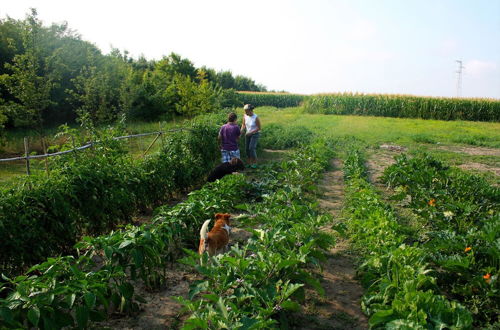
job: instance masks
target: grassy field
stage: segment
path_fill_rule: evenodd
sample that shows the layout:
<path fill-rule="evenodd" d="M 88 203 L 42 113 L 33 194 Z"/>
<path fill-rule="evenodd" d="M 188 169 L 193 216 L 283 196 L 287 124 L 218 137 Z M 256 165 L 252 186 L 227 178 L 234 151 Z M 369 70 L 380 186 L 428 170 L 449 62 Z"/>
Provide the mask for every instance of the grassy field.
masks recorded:
<path fill-rule="evenodd" d="M 495 184 L 500 184 L 500 176 L 494 173 L 500 173 L 500 123 L 459 121 L 446 121 L 360 116 L 309 114 L 303 113 L 302 108 L 293 108 L 279 109 L 272 107 L 261 107 L 254 110 L 261 118 L 264 135 L 266 125 L 275 124 L 292 127 L 304 127 L 316 133 L 332 139 L 353 136 L 363 141 L 368 145 L 376 149 L 383 144 L 393 144 L 407 147 L 409 152 L 427 152 L 456 166 L 461 165 L 475 164 L 475 166 L 469 166 L 471 170 L 486 177 L 489 181 Z"/>
<path fill-rule="evenodd" d="M 373 145 L 392 142 L 404 145 L 426 144 L 461 144 L 466 143 L 473 145 L 500 148 L 500 123 L 456 121 L 425 120 L 362 116 L 310 114 L 303 113 L 301 108 L 292 108 L 280 109 L 269 107 L 260 107 L 254 111 L 260 115 L 264 125 L 268 123 L 275 123 L 283 125 L 303 126 L 332 138 L 353 135 Z"/>
<path fill-rule="evenodd" d="M 377 147 L 383 144 L 396 144 L 406 147 L 411 152 L 426 151 L 454 165 L 477 164 L 471 168 L 481 174 L 495 184 L 500 184 L 500 177 L 493 173 L 500 168 L 500 123 L 480 122 L 409 119 L 361 116 L 309 114 L 303 113 L 302 108 L 291 108 L 279 109 L 272 107 L 259 107 L 254 111 L 261 117 L 263 129 L 265 135 L 266 126 L 272 123 L 290 127 L 304 127 L 316 133 L 332 139 L 350 136 L 360 139 L 370 146 Z M 174 127 L 180 121 L 167 123 L 130 123 L 127 127 L 127 132 L 136 133 L 150 132 Z M 22 137 L 33 134 L 27 131 L 8 132 L 7 139 L 7 144 L 2 148 L 10 154 L 22 154 Z M 13 176 L 25 173 L 24 162 L 16 163 L 0 163 L 0 183 L 9 181 Z M 156 136 L 131 139 L 127 142 L 131 152 L 137 157 L 141 157 Z M 160 138 L 153 146 L 149 152 L 153 152 L 162 145 Z M 44 164 L 34 162 L 34 167 L 40 170 L 44 170 Z M 243 114 L 241 109 L 238 113 L 240 122 Z M 57 130 L 49 132 L 53 135 Z"/>

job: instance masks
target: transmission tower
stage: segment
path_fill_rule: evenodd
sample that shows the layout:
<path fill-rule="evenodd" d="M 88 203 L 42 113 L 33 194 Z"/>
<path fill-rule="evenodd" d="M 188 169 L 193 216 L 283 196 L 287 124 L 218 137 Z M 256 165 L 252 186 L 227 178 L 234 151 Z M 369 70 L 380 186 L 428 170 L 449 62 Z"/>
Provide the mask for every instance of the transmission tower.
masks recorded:
<path fill-rule="evenodd" d="M 456 85 L 457 95 L 455 96 L 459 97 L 461 96 L 462 88 L 462 77 L 463 69 L 465 69 L 464 65 L 463 67 L 463 62 L 460 60 L 456 60 L 456 61 L 458 64 L 458 71 L 456 71 L 457 75 L 457 87 Z"/>

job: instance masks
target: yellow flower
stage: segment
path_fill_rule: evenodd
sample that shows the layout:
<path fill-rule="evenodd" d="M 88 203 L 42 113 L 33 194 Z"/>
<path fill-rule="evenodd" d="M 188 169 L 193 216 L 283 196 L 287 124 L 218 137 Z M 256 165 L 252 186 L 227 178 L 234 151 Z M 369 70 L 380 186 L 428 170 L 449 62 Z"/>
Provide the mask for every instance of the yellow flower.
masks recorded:
<path fill-rule="evenodd" d="M 432 199 L 427 203 L 431 206 L 435 206 L 436 204 L 436 200 L 435 199 Z"/>
<path fill-rule="evenodd" d="M 451 211 L 447 211 L 443 212 L 443 215 L 447 218 L 452 218 L 454 215 L 455 214 Z"/>
<path fill-rule="evenodd" d="M 469 252 L 471 249 L 471 247 L 466 247 L 464 251 L 465 252 Z"/>
<path fill-rule="evenodd" d="M 482 277 L 485 279 L 486 283 L 487 283 L 489 284 L 491 280 L 491 274 L 488 273 Z"/>

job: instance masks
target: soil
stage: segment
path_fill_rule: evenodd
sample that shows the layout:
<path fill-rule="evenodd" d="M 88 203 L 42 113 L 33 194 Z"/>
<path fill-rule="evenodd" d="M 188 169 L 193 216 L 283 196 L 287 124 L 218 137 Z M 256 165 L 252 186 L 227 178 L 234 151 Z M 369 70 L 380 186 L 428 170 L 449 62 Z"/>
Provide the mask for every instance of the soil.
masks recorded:
<path fill-rule="evenodd" d="M 180 264 L 177 263 L 172 265 L 167 271 L 167 277 L 165 286 L 161 291 L 155 292 L 151 292 L 140 286 L 136 287 L 136 292 L 147 301 L 141 305 L 141 309 L 137 315 L 133 316 L 127 316 L 119 315 L 104 322 L 97 324 L 97 328 L 112 329 L 135 329 L 149 329 L 153 330 L 160 329 L 179 329 L 187 315 L 181 314 L 182 305 L 176 301 L 173 297 L 181 296 L 187 299 L 189 290 L 189 284 L 193 281 L 197 279 L 197 275 L 195 275 L 191 272 L 186 271 Z"/>
<path fill-rule="evenodd" d="M 480 156 L 489 156 L 500 157 L 500 148 L 473 147 L 461 146 L 441 146 L 436 149 L 442 150 L 449 151 L 457 153 L 464 153 L 469 155 Z M 497 176 L 500 176 L 500 165 L 494 166 L 489 165 L 481 163 L 474 162 L 470 162 L 459 165 L 458 167 L 464 170 L 470 170 L 473 172 L 489 172 Z"/>
<path fill-rule="evenodd" d="M 373 184 L 379 188 L 381 188 L 380 178 L 382 175 L 385 168 L 395 163 L 394 157 L 400 154 L 406 150 L 403 149 L 373 149 L 368 158 L 367 165 L 368 178 Z"/>
<path fill-rule="evenodd" d="M 469 170 L 473 172 L 475 171 L 484 172 L 490 172 L 496 175 L 496 176 L 500 176 L 500 167 L 489 166 L 485 164 L 479 163 L 466 163 L 458 166 L 460 168 L 464 170 Z"/>
<path fill-rule="evenodd" d="M 326 295 L 322 296 L 312 290 L 307 290 L 306 297 L 306 303 L 302 311 L 297 317 L 294 328 L 299 329 L 368 329 L 367 319 L 361 309 L 361 298 L 364 291 L 361 285 L 355 280 L 356 270 L 356 257 L 350 253 L 348 241 L 339 237 L 336 245 L 328 251 L 327 260 L 323 265 L 323 270 L 317 273 Z M 321 207 L 332 214 L 335 222 L 339 222 L 344 196 L 343 174 L 341 170 L 341 162 L 335 159 L 332 163 L 333 170 L 326 173 L 319 187 L 323 193 L 319 201 Z M 320 229 L 331 233 L 330 225 Z"/>
<path fill-rule="evenodd" d="M 474 155 L 495 156 L 500 157 L 500 148 L 494 148 L 478 147 L 456 146 L 441 146 L 436 149 L 454 152 L 465 153 L 470 155 Z"/>
<path fill-rule="evenodd" d="M 394 157 L 407 150 L 402 147 L 390 145 L 389 147 L 383 147 L 386 145 L 381 145 L 379 149 L 373 149 L 370 157 L 367 163 L 369 179 L 376 187 L 381 188 L 384 186 L 378 181 L 383 174 L 383 170 L 388 166 L 394 163 Z M 481 155 L 500 156 L 500 149 L 495 149 L 480 147 L 461 147 L 443 146 L 438 148 L 440 149 L 455 152 L 461 152 L 473 155 Z M 458 167 L 464 170 L 468 170 L 474 172 L 490 172 L 496 176 L 500 176 L 500 166 L 492 166 L 481 163 L 471 162 L 458 165 Z"/>

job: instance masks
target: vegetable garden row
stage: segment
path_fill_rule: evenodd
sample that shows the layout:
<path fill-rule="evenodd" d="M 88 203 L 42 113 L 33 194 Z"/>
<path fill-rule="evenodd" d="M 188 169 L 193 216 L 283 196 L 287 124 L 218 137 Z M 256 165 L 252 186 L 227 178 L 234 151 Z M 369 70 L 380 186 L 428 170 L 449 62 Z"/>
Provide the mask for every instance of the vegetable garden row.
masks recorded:
<path fill-rule="evenodd" d="M 0 225 L 13 232 L 0 245 L 8 254 L 2 265 L 28 264 L 37 260 L 28 254 L 35 242 L 48 241 L 36 255 L 37 259 L 70 251 L 66 256 L 50 258 L 19 276 L 4 276 L 0 286 L 0 328 L 29 328 L 58 329 L 66 327 L 86 328 L 116 312 L 134 314 L 144 300 L 134 289 L 140 283 L 151 289 L 164 287 L 168 263 L 179 260 L 201 274 L 202 278 L 191 286 L 188 299 L 177 298 L 191 314 L 184 324 L 185 329 L 207 328 L 251 329 L 287 327 L 291 324 L 290 312 L 297 311 L 305 298 L 305 287 L 311 287 L 323 294 L 319 280 L 310 272 L 325 259 L 324 252 L 335 243 L 333 237 L 317 229 L 332 220 L 320 211 L 314 199 L 315 185 L 333 155 L 331 144 L 308 137 L 309 144 L 294 151 L 286 161 L 265 165 L 258 173 L 259 181 L 247 182 L 244 175 L 231 175 L 190 193 L 187 200 L 174 206 L 159 206 L 151 223 L 138 226 L 128 225 L 122 229 L 107 233 L 119 220 L 130 216 L 133 209 L 161 204 L 174 191 L 191 186 L 206 174 L 211 165 L 210 158 L 218 155 L 214 139 L 205 138 L 216 134 L 217 126 L 194 123 L 193 131 L 178 134 L 166 140 L 161 152 L 137 164 L 121 154 L 119 145 L 102 144 L 103 157 L 96 153 L 82 154 L 60 162 L 59 176 L 30 179 L 25 185 L 1 196 Z M 402 155 L 385 172 L 383 179 L 395 193 L 390 203 L 385 201 L 368 181 L 365 173 L 363 153 L 354 149 L 345 160 L 347 233 L 363 261 L 358 275 L 367 289 L 362 304 L 372 328 L 465 328 L 494 326 L 499 315 L 500 211 L 500 190 L 477 177 L 455 169 L 425 155 L 412 158 Z M 194 252 L 201 224 L 218 212 L 244 212 L 238 219 L 253 234 L 246 244 L 233 246 L 229 252 L 209 259 Z M 15 218 L 14 205 L 21 202 L 30 212 Z M 403 219 L 391 204 L 397 202 L 412 215 Z M 297 146 L 296 142 L 272 136 L 283 145 Z M 73 247 L 73 243 L 83 234 L 90 235 L 85 237 Z M 14 234 L 17 228 L 25 228 L 18 237 Z M 344 147 L 350 150 L 356 142 L 349 142 Z M 303 141 L 304 135 L 292 135 Z M 64 199 L 68 192 L 71 203 Z"/>
<path fill-rule="evenodd" d="M 10 279 L 5 276 L 1 288 L 4 298 L 0 299 L 0 326 L 9 328 L 28 327 L 32 326 L 49 329 L 71 326 L 86 327 L 92 322 L 104 320 L 112 311 L 134 312 L 143 299 L 135 294 L 134 285 L 140 279 L 149 287 L 162 286 L 167 262 L 180 256 L 180 248 L 193 245 L 202 222 L 216 212 L 231 210 L 232 206 L 239 205 L 258 217 L 265 217 L 269 225 L 253 232 L 255 237 L 243 248 L 236 247 L 228 254 L 215 260 L 208 268 L 199 268 L 203 273 L 226 272 L 229 265 L 233 265 L 223 282 L 198 284 L 193 294 L 212 289 L 212 294 L 205 292 L 203 299 L 191 302 L 185 301 L 187 306 L 196 305 L 196 314 L 185 323 L 187 328 L 202 321 L 214 328 L 222 322 L 238 327 L 252 324 L 258 327 L 265 327 L 278 323 L 277 319 L 285 317 L 284 310 L 295 309 L 299 306 L 290 299 L 292 294 L 298 295 L 304 283 L 312 284 L 320 290 L 319 283 L 303 269 L 307 264 L 319 262 L 321 248 L 331 245 L 331 239 L 317 234 L 315 227 L 329 219 L 315 211 L 312 203 L 301 194 L 308 189 L 327 163 L 328 155 L 325 147 L 314 146 L 297 153 L 294 158 L 269 170 L 270 176 L 261 184 L 250 186 L 241 175 L 230 176 L 190 194 L 188 200 L 175 206 L 159 208 L 152 223 L 136 227 L 129 225 L 124 229 L 93 238 L 87 237 L 76 245 L 79 252 L 76 256 L 50 258 L 44 263 L 34 266 L 24 275 Z M 254 195 L 261 203 L 240 205 Z M 192 254 L 183 261 L 189 263 L 197 258 Z M 285 205 L 289 212 L 276 212 Z M 218 313 L 209 312 L 215 307 Z M 298 218 L 308 220 L 298 223 Z M 225 263 L 225 268 L 216 267 Z M 259 295 L 251 298 L 250 293 Z M 236 291 L 242 294 L 229 294 Z M 238 291 L 234 285 L 241 286 Z"/>
<path fill-rule="evenodd" d="M 314 191 L 315 184 L 328 164 L 331 153 L 325 143 L 317 143 L 296 152 L 289 160 L 266 169 L 267 174 L 259 186 L 261 193 L 261 200 L 257 203 L 248 203 L 237 207 L 247 212 L 246 219 L 259 226 L 252 230 L 253 236 L 246 245 L 233 247 L 228 253 L 219 256 L 209 262 L 205 255 L 200 265 L 198 256 L 194 251 L 181 261 L 193 267 L 205 278 L 191 287 L 189 300 L 180 299 L 192 314 L 185 324 L 183 329 L 258 329 L 285 328 L 289 326 L 289 316 L 291 311 L 297 311 L 305 298 L 305 284 L 323 293 L 319 280 L 312 275 L 310 267 L 319 266 L 320 261 L 325 260 L 324 251 L 333 245 L 335 239 L 317 229 L 331 221 L 331 217 L 320 212 L 308 193 Z"/>
<path fill-rule="evenodd" d="M 363 256 L 364 261 L 359 270 L 360 277 L 367 288 L 362 305 L 372 327 L 424 329 L 435 328 L 447 328 L 466 329 L 475 326 L 488 327 L 498 323 L 500 295 L 498 282 L 500 254 L 500 220 L 499 215 L 500 191 L 480 178 L 449 167 L 428 156 L 421 156 L 410 159 L 404 155 L 400 156 L 395 164 L 386 169 L 383 180 L 397 191 L 393 199 L 404 203 L 404 207 L 412 212 L 412 224 L 401 220 L 393 208 L 382 200 L 368 181 L 364 171 L 362 152 L 352 152 L 346 161 L 347 211 L 351 219 L 348 223 L 350 237 Z"/>

